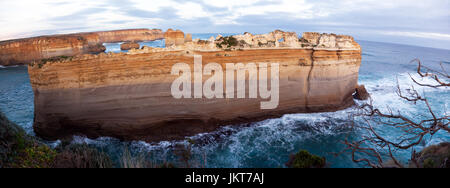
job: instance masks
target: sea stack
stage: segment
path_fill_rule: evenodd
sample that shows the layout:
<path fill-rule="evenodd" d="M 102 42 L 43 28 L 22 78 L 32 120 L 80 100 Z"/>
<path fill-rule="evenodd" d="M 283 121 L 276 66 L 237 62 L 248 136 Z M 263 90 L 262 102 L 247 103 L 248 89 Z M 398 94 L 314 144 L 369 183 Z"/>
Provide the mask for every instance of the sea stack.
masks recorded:
<path fill-rule="evenodd" d="M 121 50 L 127 50 L 134 49 L 138 49 L 140 48 L 140 44 L 135 42 L 126 42 L 120 45 Z"/>
<path fill-rule="evenodd" d="M 184 32 L 183 32 L 179 30 L 173 31 L 175 30 L 169 29 L 164 33 L 165 43 L 166 47 L 169 47 L 173 45 L 183 45 L 185 42 L 185 36 Z"/>
<path fill-rule="evenodd" d="M 276 118 L 288 113 L 305 113 L 335 111 L 349 107 L 354 104 L 352 95 L 357 85 L 359 68 L 361 63 L 361 47 L 349 36 L 331 34 L 303 33 L 302 39 L 294 32 L 276 31 L 261 35 L 246 34 L 229 37 L 220 37 L 208 41 L 196 39 L 186 42 L 183 32 L 168 30 L 165 34 L 167 48 L 153 48 L 133 49 L 126 53 L 89 55 L 76 56 L 69 59 L 58 59 L 30 64 L 28 70 L 35 97 L 35 111 L 34 128 L 37 135 L 52 140 L 76 134 L 81 134 L 93 138 L 104 136 L 109 136 L 127 140 L 137 140 L 154 141 L 180 139 L 198 133 L 213 131 L 219 127 L 225 125 L 253 122 L 270 118 Z M 208 98 L 204 95 L 195 96 L 195 84 L 182 86 L 192 89 L 192 95 L 186 98 L 173 97 L 172 87 L 175 80 L 179 79 L 179 74 L 172 68 L 178 64 L 183 62 L 192 73 L 205 73 L 196 66 L 205 67 L 209 65 L 224 69 L 230 64 L 248 67 L 267 64 L 272 66 L 265 68 L 258 68 L 258 72 L 267 69 L 274 70 L 275 64 L 279 67 L 279 74 L 268 73 L 269 84 L 278 77 L 279 87 L 279 103 L 275 109 L 261 109 L 261 102 L 268 100 L 261 97 L 251 98 L 247 91 L 248 83 L 253 82 L 246 69 L 235 69 L 246 75 L 244 80 L 237 78 L 231 94 L 225 90 L 216 96 L 236 96 L 240 92 L 246 93 L 242 98 L 214 97 Z M 204 74 L 199 78 L 204 83 L 214 75 Z M 200 57 L 202 61 L 198 64 L 193 60 Z M 231 79 L 225 74 L 217 78 Z M 246 83 L 244 88 L 238 87 L 239 83 Z M 261 83 L 260 77 L 254 77 Z M 192 80 L 199 79 L 193 75 Z"/>

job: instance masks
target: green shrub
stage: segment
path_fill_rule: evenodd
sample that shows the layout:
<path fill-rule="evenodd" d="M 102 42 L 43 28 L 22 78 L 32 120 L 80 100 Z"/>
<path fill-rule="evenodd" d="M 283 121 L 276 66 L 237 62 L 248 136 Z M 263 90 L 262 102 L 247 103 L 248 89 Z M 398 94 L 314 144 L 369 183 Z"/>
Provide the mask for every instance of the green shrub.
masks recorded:
<path fill-rule="evenodd" d="M 74 58 L 71 56 L 58 56 L 49 58 L 43 59 L 39 60 L 41 61 L 36 61 L 29 65 L 32 66 L 36 66 L 37 64 L 38 68 L 42 68 L 46 63 L 50 62 L 54 62 L 66 60 L 71 60 Z"/>
<path fill-rule="evenodd" d="M 218 48 L 230 48 L 234 46 L 238 46 L 239 44 L 239 43 L 236 38 L 233 37 L 233 36 L 230 36 L 226 37 L 222 37 L 218 40 L 222 42 L 216 44 Z"/>
<path fill-rule="evenodd" d="M 286 166 L 290 168 L 322 168 L 326 167 L 326 162 L 325 158 L 310 154 L 309 152 L 305 150 L 302 150 L 300 151 L 294 155 L 291 155 L 288 163 L 286 163 Z"/>
<path fill-rule="evenodd" d="M 55 159 L 52 167 L 57 168 L 112 168 L 113 164 L 111 160 L 107 154 L 89 146 L 85 144 L 74 144 L 66 146 L 65 148 L 58 148 L 59 153 L 55 157 Z"/>
<path fill-rule="evenodd" d="M 240 46 L 248 45 L 248 43 L 244 40 L 240 40 L 239 43 Z"/>
<path fill-rule="evenodd" d="M 52 149 L 34 137 L 27 135 L 25 131 L 22 128 L 11 122 L 0 112 L 0 168 L 50 168 L 54 167 L 59 168 L 107 168 L 112 167 L 111 161 L 106 154 L 86 145 L 62 145 L 56 149 Z"/>
<path fill-rule="evenodd" d="M 0 112 L 0 167 L 15 168 L 46 168 L 50 167 L 54 159 L 56 152 L 51 149 L 47 146 L 42 144 L 37 140 L 32 137 L 28 136 L 22 128 L 8 120 L 3 113 Z"/>
<path fill-rule="evenodd" d="M 57 57 L 53 57 L 44 59 L 41 60 L 41 63 L 45 63 L 44 64 L 48 62 L 53 62 L 65 60 L 69 59 L 69 60 L 73 58 L 72 56 L 55 56 Z"/>
<path fill-rule="evenodd" d="M 275 46 L 276 42 L 274 41 L 267 41 L 267 43 L 263 43 L 259 41 L 258 44 L 259 47 L 263 47 L 264 46 L 269 47 L 273 46 L 271 47 Z"/>
<path fill-rule="evenodd" d="M 15 156 L 14 161 L 10 167 L 19 168 L 47 168 L 51 167 L 56 155 L 56 152 L 45 145 L 41 145 L 37 143 L 33 143 L 35 144 L 29 145 L 23 149 L 18 150 L 18 154 Z"/>
<path fill-rule="evenodd" d="M 428 158 L 424 160 L 424 164 L 423 165 L 424 168 L 436 168 L 434 160 L 430 158 Z"/>
<path fill-rule="evenodd" d="M 450 143 L 448 142 L 444 142 L 439 144 L 426 147 L 420 152 L 416 154 L 416 158 L 419 165 L 419 167 L 428 168 L 450 168 Z M 412 167 L 416 167 L 415 163 L 411 163 Z"/>
<path fill-rule="evenodd" d="M 305 43 L 309 43 L 306 39 L 302 37 L 303 38 L 299 38 L 299 42 Z"/>

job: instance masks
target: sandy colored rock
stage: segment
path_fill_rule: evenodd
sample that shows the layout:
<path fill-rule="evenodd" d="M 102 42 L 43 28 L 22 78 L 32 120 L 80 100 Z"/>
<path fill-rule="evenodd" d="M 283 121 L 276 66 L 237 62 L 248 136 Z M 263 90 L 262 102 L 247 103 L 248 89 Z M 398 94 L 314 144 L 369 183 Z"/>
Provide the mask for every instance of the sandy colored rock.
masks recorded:
<path fill-rule="evenodd" d="M 190 33 L 186 34 L 185 40 L 185 44 L 187 42 L 192 42 L 192 34 L 188 34 Z"/>
<path fill-rule="evenodd" d="M 128 30 L 122 30 L 82 33 L 59 35 L 45 36 L 21 39 L 5 41 L 0 41 L 0 65 L 8 65 L 27 64 L 32 62 L 59 56 L 74 56 L 89 53 L 98 53 L 106 51 L 101 45 L 104 43 L 108 43 L 124 41 L 149 41 L 163 38 L 163 32 L 160 30 L 138 29 L 130 29 Z"/>
<path fill-rule="evenodd" d="M 165 43 L 166 47 L 169 47 L 175 45 L 175 46 L 179 45 L 183 45 L 185 42 L 185 36 L 183 32 L 179 30 L 173 31 L 175 30 L 169 29 L 164 33 Z"/>
<path fill-rule="evenodd" d="M 303 32 L 302 38 L 308 43 L 309 43 L 314 46 L 318 45 L 319 41 L 321 35 L 319 33 L 313 32 L 305 32 L 304 34 Z"/>
<path fill-rule="evenodd" d="M 164 38 L 164 33 L 159 29 L 127 29 L 123 30 L 106 31 L 100 32 L 95 32 L 99 37 L 101 43 L 105 43 L 126 42 L 134 41 L 134 42 L 159 40 Z"/>
<path fill-rule="evenodd" d="M 99 53 L 105 52 L 106 51 L 106 47 L 104 45 L 100 44 L 95 44 L 93 45 L 89 45 L 88 48 L 88 53 L 94 54 Z"/>
<path fill-rule="evenodd" d="M 126 42 L 120 45 L 121 50 L 127 50 L 134 49 L 138 49 L 140 48 L 140 44 L 135 42 Z"/>
<path fill-rule="evenodd" d="M 245 37 L 259 37 L 263 40 L 282 38 L 288 39 L 280 42 L 280 46 L 291 44 L 298 47 L 250 47 L 239 50 L 226 51 L 217 47 L 215 42 L 198 40 L 167 48 L 148 48 L 131 50 L 127 53 L 90 55 L 77 56 L 72 59 L 29 65 L 30 80 L 35 94 L 35 113 L 34 128 L 37 135 L 47 139 L 56 139 L 74 134 L 83 134 L 92 138 L 107 136 L 130 140 L 158 141 L 163 140 L 182 139 L 186 136 L 212 131 L 223 125 L 245 123 L 280 117 L 285 114 L 334 111 L 346 108 L 354 104 L 352 96 L 357 84 L 359 68 L 361 61 L 361 51 L 356 42 L 349 48 L 316 49 L 299 47 L 301 43 L 293 44 L 289 36 L 295 38 L 291 35 L 275 32 L 262 37 L 255 35 L 248 35 Z M 170 73 L 174 64 L 182 62 L 194 67 L 194 55 L 202 55 L 204 65 L 214 62 L 225 68 L 227 63 L 241 63 L 245 65 L 258 62 L 279 63 L 280 72 L 279 105 L 275 110 L 261 110 L 260 105 L 265 99 L 258 98 L 254 99 L 222 99 L 218 98 L 208 99 L 175 99 L 171 94 L 171 84 L 179 77 Z M 204 82 L 209 76 L 203 76 Z"/>

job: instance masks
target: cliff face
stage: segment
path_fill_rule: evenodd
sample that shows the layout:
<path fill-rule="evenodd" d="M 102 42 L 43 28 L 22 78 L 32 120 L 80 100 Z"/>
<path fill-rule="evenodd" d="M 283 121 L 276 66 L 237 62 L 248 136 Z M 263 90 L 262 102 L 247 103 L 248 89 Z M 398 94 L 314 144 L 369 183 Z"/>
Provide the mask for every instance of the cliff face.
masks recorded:
<path fill-rule="evenodd" d="M 60 35 L 46 36 L 22 39 L 6 41 L 0 41 L 0 65 L 6 65 L 27 64 L 31 62 L 58 56 L 72 56 L 89 53 L 95 53 L 104 52 L 106 48 L 102 47 L 102 43 L 116 42 L 121 41 L 143 41 L 161 39 L 163 38 L 163 32 L 160 30 L 137 29 L 133 30 L 123 30 L 74 34 Z"/>
<path fill-rule="evenodd" d="M 223 42 L 223 38 L 211 41 L 196 40 L 167 48 L 145 48 L 141 50 L 131 50 L 127 53 L 113 54 L 85 55 L 65 60 L 29 65 L 30 80 L 35 94 L 35 119 L 34 126 L 36 134 L 48 139 L 55 139 L 74 134 L 84 134 L 90 137 L 109 136 L 125 139 L 135 139 L 151 141 L 178 139 L 198 133 L 211 131 L 223 125 L 249 122 L 278 117 L 289 113 L 334 111 L 354 105 L 352 95 L 357 84 L 359 67 L 361 62 L 361 51 L 359 45 L 350 37 L 328 39 L 335 35 L 319 34 L 318 44 L 311 44 L 288 33 L 277 35 L 272 34 L 265 36 L 247 35 L 253 39 L 268 40 L 283 38 L 276 48 L 268 43 L 255 45 L 239 43 L 225 50 L 219 47 Z M 171 85 L 178 76 L 170 74 L 172 67 L 177 63 L 187 63 L 193 71 L 194 55 L 201 55 L 203 59 L 203 66 L 213 62 L 219 64 L 225 71 L 226 63 L 242 63 L 246 66 L 250 63 L 279 63 L 279 104 L 277 108 L 269 110 L 261 110 L 260 105 L 265 99 L 236 98 L 226 99 L 217 98 L 209 99 L 175 99 L 171 93 Z M 334 43 L 333 47 L 318 46 L 322 44 L 330 45 Z M 203 75 L 203 82 L 211 77 Z M 339 47 L 342 39 L 346 45 Z M 244 81 L 249 82 L 249 77 Z"/>
<path fill-rule="evenodd" d="M 84 53 L 88 53 L 87 52 L 89 46 L 88 42 L 85 38 L 77 36 L 69 36 L 61 37 L 49 36 L 44 37 L 38 37 L 27 39 L 16 40 L 12 41 L 0 42 L 0 65 L 6 65 L 25 64 L 30 62 L 34 60 L 38 60 L 58 56 L 72 56 Z"/>
<path fill-rule="evenodd" d="M 185 35 L 183 31 L 177 30 L 175 31 L 171 29 L 168 29 L 164 34 L 166 48 L 167 47 L 175 45 L 183 45 L 186 41 L 190 41 L 189 40 L 187 37 L 185 40 Z M 190 34 L 191 39 L 192 41 L 192 37 Z"/>
<path fill-rule="evenodd" d="M 119 30 L 113 31 L 97 32 L 95 33 L 99 36 L 100 42 L 104 43 L 125 42 L 127 42 L 150 41 L 162 39 L 164 38 L 164 34 L 161 30 L 157 29 L 150 30 L 148 29 L 132 29 L 130 30 Z"/>

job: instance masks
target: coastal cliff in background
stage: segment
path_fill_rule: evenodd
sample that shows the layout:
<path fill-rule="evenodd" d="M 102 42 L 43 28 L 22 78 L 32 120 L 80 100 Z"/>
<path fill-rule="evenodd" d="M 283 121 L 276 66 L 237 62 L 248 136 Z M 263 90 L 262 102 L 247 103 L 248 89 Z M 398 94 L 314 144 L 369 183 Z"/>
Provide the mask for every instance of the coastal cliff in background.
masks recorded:
<path fill-rule="evenodd" d="M 352 96 L 357 85 L 358 75 L 361 59 L 361 48 L 351 37 L 342 35 L 311 33 L 304 33 L 302 39 L 295 33 L 276 31 L 262 35 L 253 35 L 249 33 L 228 37 L 219 36 L 208 40 L 190 39 L 190 35 L 184 36 L 181 31 L 173 31 L 166 33 L 166 40 L 173 41 L 165 48 L 154 48 L 132 49 L 126 53 L 103 53 L 96 55 L 82 55 L 71 58 L 34 63 L 29 66 L 29 74 L 35 97 L 35 113 L 34 128 L 37 135 L 47 139 L 55 139 L 76 134 L 81 134 L 94 138 L 102 136 L 110 136 L 123 139 L 153 141 L 179 139 L 198 133 L 212 131 L 223 125 L 252 122 L 281 116 L 289 113 L 334 111 L 346 108 L 354 104 Z M 279 63 L 279 106 L 274 110 L 260 110 L 260 103 L 264 99 L 222 99 L 218 98 L 208 99 L 175 99 L 171 94 L 171 85 L 178 76 L 170 74 L 172 67 L 177 63 L 187 63 L 193 71 L 194 55 L 202 55 L 204 65 L 214 62 L 225 68 L 227 63 Z M 203 75 L 203 82 L 211 77 Z M 245 82 L 249 82 L 247 75 Z"/>
<path fill-rule="evenodd" d="M 83 33 L 59 35 L 45 36 L 14 40 L 4 41 L 0 41 L 0 65 L 8 65 L 27 64 L 31 62 L 61 56 L 73 56 L 83 54 L 104 52 L 107 49 L 101 44 L 108 43 L 126 41 L 150 41 L 164 38 L 162 31 L 155 29 L 151 30 L 147 29 L 130 29 L 128 30 L 121 30 Z"/>

